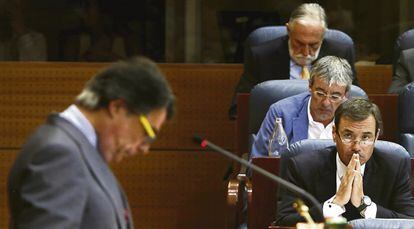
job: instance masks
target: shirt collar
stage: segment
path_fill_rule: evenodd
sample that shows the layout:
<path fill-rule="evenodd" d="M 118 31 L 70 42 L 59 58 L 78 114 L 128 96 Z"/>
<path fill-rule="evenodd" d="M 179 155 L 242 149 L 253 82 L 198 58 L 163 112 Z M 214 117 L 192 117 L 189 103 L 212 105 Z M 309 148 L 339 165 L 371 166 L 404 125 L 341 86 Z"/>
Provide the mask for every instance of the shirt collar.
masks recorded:
<path fill-rule="evenodd" d="M 82 134 L 84 134 L 87 139 L 92 145 L 93 147 L 97 148 L 97 136 L 94 128 L 87 118 L 86 118 L 76 105 L 74 105 L 74 104 L 70 106 L 65 110 L 59 114 L 59 116 L 65 119 L 75 126 Z"/>

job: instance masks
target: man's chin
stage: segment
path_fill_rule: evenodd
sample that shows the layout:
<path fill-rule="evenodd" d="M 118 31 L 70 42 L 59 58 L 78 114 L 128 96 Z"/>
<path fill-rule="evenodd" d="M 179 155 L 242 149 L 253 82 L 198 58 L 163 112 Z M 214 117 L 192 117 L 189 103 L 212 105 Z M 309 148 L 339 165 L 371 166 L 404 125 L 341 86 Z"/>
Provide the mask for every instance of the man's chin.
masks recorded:
<path fill-rule="evenodd" d="M 333 118 L 331 114 L 326 114 L 322 113 L 318 115 L 319 119 L 316 120 L 315 118 L 315 121 L 320 122 L 324 122 L 329 121 L 329 122 L 333 120 Z"/>
<path fill-rule="evenodd" d="M 297 65 L 303 66 L 307 65 L 307 64 L 305 60 L 301 60 L 295 59 L 293 60 L 295 61 Z"/>

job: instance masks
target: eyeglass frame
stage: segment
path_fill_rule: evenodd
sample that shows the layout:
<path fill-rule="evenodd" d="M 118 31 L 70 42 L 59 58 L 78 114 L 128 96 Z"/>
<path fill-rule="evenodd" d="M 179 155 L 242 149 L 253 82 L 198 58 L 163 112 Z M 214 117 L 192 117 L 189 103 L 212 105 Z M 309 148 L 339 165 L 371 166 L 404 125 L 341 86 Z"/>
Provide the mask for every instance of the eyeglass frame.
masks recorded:
<path fill-rule="evenodd" d="M 139 117 L 140 122 L 144 129 L 146 133 L 148 139 L 146 140 L 150 143 L 151 143 L 156 140 L 157 136 L 156 133 L 148 120 L 148 119 L 145 115 L 141 114 Z"/>
<path fill-rule="evenodd" d="M 319 99 L 324 100 L 322 99 L 327 99 L 331 102 L 337 103 L 342 101 L 346 99 L 346 95 L 338 96 L 338 95 L 326 93 L 322 91 L 318 90 L 312 90 L 313 95 L 317 97 Z M 337 97 L 339 98 L 336 98 Z"/>
<path fill-rule="evenodd" d="M 376 141 L 379 135 L 380 131 L 378 128 L 376 136 L 371 140 L 368 141 L 370 143 L 368 144 L 367 144 L 367 140 L 358 139 L 360 140 L 353 139 L 346 139 L 344 140 L 339 133 L 339 131 L 336 131 L 337 134 L 342 143 L 346 145 L 350 145 L 354 143 L 356 144 L 357 142 L 360 146 L 367 147 L 373 145 Z M 349 142 L 347 141 L 349 140 Z"/>

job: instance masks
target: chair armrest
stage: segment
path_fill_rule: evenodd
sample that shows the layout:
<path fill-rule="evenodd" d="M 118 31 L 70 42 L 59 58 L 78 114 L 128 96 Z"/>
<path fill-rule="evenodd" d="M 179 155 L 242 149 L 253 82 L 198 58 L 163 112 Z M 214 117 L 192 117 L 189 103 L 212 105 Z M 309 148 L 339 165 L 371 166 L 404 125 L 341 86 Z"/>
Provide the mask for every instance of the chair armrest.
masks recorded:
<path fill-rule="evenodd" d="M 247 192 L 248 200 L 248 202 L 251 198 L 252 189 L 252 185 L 250 180 L 247 176 L 246 173 L 239 173 L 236 178 L 237 179 L 230 179 L 228 185 L 227 190 L 228 188 L 227 195 L 227 201 L 228 205 L 233 206 L 239 206 L 239 204 L 241 209 L 242 209 L 244 204 L 243 195 L 244 192 Z"/>

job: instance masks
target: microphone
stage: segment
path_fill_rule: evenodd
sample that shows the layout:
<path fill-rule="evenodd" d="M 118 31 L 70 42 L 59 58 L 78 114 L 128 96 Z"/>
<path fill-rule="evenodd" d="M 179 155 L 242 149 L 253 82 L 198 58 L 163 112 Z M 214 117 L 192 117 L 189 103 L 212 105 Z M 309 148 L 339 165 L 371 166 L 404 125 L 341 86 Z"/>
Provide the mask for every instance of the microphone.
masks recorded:
<path fill-rule="evenodd" d="M 319 214 L 323 217 L 323 213 L 321 207 L 318 207 L 320 203 L 309 193 L 303 189 L 297 186 L 296 185 L 285 180 L 280 177 L 273 174 L 267 171 L 260 167 L 253 164 L 248 161 L 243 159 L 224 149 L 214 144 L 206 139 L 202 139 L 199 135 L 195 134 L 193 137 L 193 141 L 199 144 L 203 148 L 207 147 L 235 161 L 260 174 L 281 185 L 287 189 L 293 192 L 297 195 L 307 199 L 318 209 Z"/>

